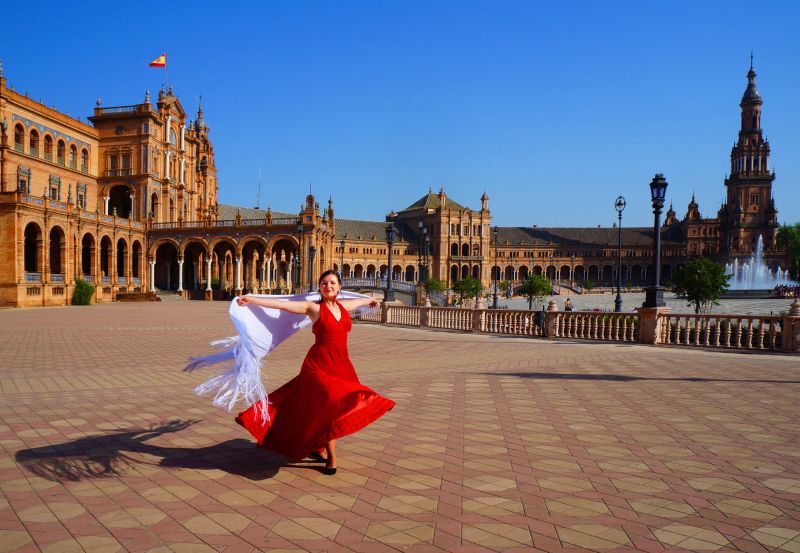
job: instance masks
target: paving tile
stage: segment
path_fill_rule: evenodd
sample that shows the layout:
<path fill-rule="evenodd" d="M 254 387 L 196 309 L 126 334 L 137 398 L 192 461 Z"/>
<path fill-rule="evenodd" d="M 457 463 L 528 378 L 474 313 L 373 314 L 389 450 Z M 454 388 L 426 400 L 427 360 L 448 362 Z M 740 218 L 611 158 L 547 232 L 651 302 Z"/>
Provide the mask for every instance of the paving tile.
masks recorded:
<path fill-rule="evenodd" d="M 350 352 L 362 381 L 398 402 L 394 410 L 371 426 L 340 441 L 340 472 L 333 478 L 322 475 L 313 463 L 291 463 L 257 448 L 230 416 L 191 392 L 210 373 L 184 374 L 180 370 L 189 355 L 211 351 L 207 342 L 232 332 L 224 303 L 182 302 L 163 304 L 116 304 L 77 309 L 0 310 L 0 351 L 17 361 L 0 365 L 0 551 L 448 551 L 683 550 L 800 551 L 800 416 L 795 359 L 778 355 L 751 355 L 629 345 L 572 343 L 356 324 L 351 339 Z M 309 332 L 297 334 L 274 352 L 265 371 L 269 389 L 292 378 L 312 340 Z"/>

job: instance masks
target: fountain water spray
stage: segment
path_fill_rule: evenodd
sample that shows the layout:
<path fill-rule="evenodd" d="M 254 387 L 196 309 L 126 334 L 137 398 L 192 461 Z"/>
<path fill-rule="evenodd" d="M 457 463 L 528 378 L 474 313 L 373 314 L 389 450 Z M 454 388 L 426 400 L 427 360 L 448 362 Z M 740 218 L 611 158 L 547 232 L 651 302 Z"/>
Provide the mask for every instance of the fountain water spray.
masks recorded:
<path fill-rule="evenodd" d="M 789 279 L 788 270 L 777 269 L 773 272 L 763 261 L 763 238 L 759 235 L 755 252 L 744 262 L 740 264 L 738 258 L 731 263 L 725 264 L 725 273 L 732 275 L 729 284 L 729 290 L 772 290 L 777 285 L 797 285 L 798 283 Z"/>

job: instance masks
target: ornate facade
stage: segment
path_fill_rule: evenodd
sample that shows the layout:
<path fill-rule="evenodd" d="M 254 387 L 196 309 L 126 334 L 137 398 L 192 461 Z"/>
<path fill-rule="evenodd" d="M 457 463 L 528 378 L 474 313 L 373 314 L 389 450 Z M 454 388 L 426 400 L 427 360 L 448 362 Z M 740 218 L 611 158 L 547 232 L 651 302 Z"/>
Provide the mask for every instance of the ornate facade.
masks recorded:
<path fill-rule="evenodd" d="M 335 218 L 332 199 L 322 211 L 312 193 L 306 197 L 299 212 L 275 212 L 219 204 L 213 146 L 201 106 L 192 122 L 172 90 L 161 90 L 154 105 L 146 93 L 143 103 L 105 108 L 98 102 L 89 125 L 14 91 L 0 73 L 0 235 L 0 305 L 68 305 L 76 278 L 96 284 L 96 301 L 111 301 L 119 295 L 169 289 L 193 299 L 214 299 L 245 291 L 281 293 L 309 287 L 321 272 L 331 267 L 357 279 L 389 274 L 386 229 L 389 224 L 395 229 L 391 273 L 396 280 L 442 279 L 449 285 L 467 276 L 478 277 L 487 288 L 497 281 L 521 282 L 530 274 L 543 274 L 571 289 L 586 285 L 611 286 L 617 281 L 617 228 L 584 228 L 494 227 L 486 193 L 480 199 L 480 208 L 471 209 L 448 197 L 444 189 L 429 192 L 403 210 L 390 213 L 383 222 Z M 775 267 L 785 263 L 785 253 L 776 249 L 777 213 L 771 193 L 775 174 L 769 166 L 769 144 L 763 138 L 760 124 L 762 101 L 751 66 L 741 106 L 741 130 L 731 153 L 731 175 L 724 180 L 728 199 L 714 218 L 703 218 L 693 197 L 682 220 L 670 206 L 662 232 L 662 279 L 666 281 L 690 256 L 703 255 L 722 261 L 751 255 L 760 235 L 764 240 L 766 262 Z M 653 228 L 623 228 L 622 232 L 621 281 L 635 288 L 649 283 L 652 273 Z"/>

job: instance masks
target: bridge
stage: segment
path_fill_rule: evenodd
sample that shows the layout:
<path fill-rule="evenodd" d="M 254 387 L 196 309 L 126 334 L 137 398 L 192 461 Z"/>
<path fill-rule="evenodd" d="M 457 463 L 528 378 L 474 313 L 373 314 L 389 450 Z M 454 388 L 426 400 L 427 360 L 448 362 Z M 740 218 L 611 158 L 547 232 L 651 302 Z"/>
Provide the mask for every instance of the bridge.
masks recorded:
<path fill-rule="evenodd" d="M 346 278 L 342 279 L 342 288 L 350 290 L 385 290 L 387 286 L 387 280 L 385 277 L 377 276 L 370 278 Z M 416 294 L 417 284 L 412 282 L 397 280 L 392 280 L 392 288 L 397 299 L 409 305 L 414 305 L 416 302 Z M 439 292 L 430 292 L 426 295 L 430 300 L 432 305 L 443 306 L 447 305 L 447 298 L 446 294 Z"/>

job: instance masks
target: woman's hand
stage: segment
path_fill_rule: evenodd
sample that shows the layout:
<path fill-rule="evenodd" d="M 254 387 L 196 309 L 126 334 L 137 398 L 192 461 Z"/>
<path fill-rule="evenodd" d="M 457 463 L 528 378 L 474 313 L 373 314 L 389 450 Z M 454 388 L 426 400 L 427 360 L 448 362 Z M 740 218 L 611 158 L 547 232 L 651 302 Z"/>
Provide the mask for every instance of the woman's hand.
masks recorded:
<path fill-rule="evenodd" d="M 245 306 L 250 303 L 252 303 L 252 299 L 247 296 L 241 296 L 237 298 L 237 305 L 241 307 L 241 306 Z"/>

